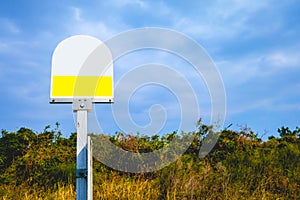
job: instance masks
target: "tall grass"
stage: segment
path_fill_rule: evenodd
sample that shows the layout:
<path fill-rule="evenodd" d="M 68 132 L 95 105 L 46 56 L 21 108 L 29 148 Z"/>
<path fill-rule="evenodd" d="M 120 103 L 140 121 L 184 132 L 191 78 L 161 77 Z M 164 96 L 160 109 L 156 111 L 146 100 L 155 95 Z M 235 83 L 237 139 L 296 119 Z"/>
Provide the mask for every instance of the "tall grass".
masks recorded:
<path fill-rule="evenodd" d="M 137 179 L 137 180 L 129 178 L 124 177 L 114 176 L 111 180 L 107 180 L 101 184 L 97 185 L 94 185 L 94 198 L 97 199 L 126 199 L 130 200 L 130 199 L 134 200 L 139 199 L 158 199 L 160 193 L 155 180 L 141 180 Z"/>
<path fill-rule="evenodd" d="M 65 185 L 61 183 L 58 183 L 54 188 L 52 187 L 46 190 L 39 188 L 36 186 L 31 186 L 26 185 L 15 187 L 9 187 L 5 188 L 7 194 L 2 197 L 2 200 L 71 200 L 76 198 L 76 194 L 74 185 L 72 184 Z"/>
<path fill-rule="evenodd" d="M 278 188 L 282 182 L 277 182 L 282 180 L 276 180 L 273 176 L 263 177 L 258 181 L 257 186 L 253 191 L 249 190 L 248 181 L 254 178 L 254 176 L 244 180 L 244 182 L 232 180 L 228 170 L 224 165 L 220 164 L 214 168 L 208 163 L 202 163 L 202 165 L 187 165 L 181 160 L 179 160 L 169 168 L 161 171 L 158 178 L 146 178 L 141 175 L 132 177 L 128 175 L 121 175 L 117 173 L 113 173 L 100 181 L 96 178 L 94 182 L 94 199 L 124 199 L 140 200 L 149 199 L 154 200 L 165 199 L 169 200 L 186 199 L 226 199 L 230 200 L 249 199 L 298 199 L 297 192 L 299 185 L 295 184 L 288 185 L 287 192 L 294 193 L 289 195 L 282 193 L 271 192 L 270 187 Z M 74 184 L 71 183 L 67 184 L 58 183 L 55 187 L 44 188 L 40 188 L 36 186 L 29 186 L 25 184 L 17 187 L 9 186 L 0 189 L 5 190 L 6 194 L 2 196 L 1 200 L 76 200 L 76 194 Z"/>

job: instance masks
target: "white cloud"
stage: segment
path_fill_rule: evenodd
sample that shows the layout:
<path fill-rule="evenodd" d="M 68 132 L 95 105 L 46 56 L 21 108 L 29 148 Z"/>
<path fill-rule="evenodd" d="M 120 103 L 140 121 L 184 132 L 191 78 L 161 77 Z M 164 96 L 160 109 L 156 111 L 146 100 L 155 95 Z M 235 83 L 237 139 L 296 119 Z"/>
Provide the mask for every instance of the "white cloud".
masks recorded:
<path fill-rule="evenodd" d="M 81 17 L 82 13 L 82 12 L 80 8 L 75 7 L 71 7 L 71 8 L 73 12 L 74 19 L 77 21 L 82 21 L 82 15 Z"/>
<path fill-rule="evenodd" d="M 271 65 L 269 66 L 273 66 L 273 69 L 277 67 L 280 68 L 287 68 L 300 67 L 300 54 L 297 50 L 297 52 L 293 51 L 293 52 L 281 50 L 282 51 L 276 51 L 271 53 L 265 57 L 266 64 L 267 63 Z"/>
<path fill-rule="evenodd" d="M 147 2 L 140 0 L 111 0 L 110 3 L 112 5 L 116 7 L 124 7 L 130 5 L 135 5 L 139 7 L 139 8 L 146 9 L 150 6 L 149 5 Z"/>
<path fill-rule="evenodd" d="M 173 28 L 188 34 L 196 38 L 204 40 L 213 40 L 213 42 L 225 40 L 236 40 L 239 38 L 246 38 L 272 34 L 281 27 L 280 14 L 280 5 L 268 0 L 253 3 L 251 0 L 235 0 L 225 1 L 219 0 L 208 4 L 203 7 L 203 5 L 194 5 L 200 9 L 191 10 L 190 13 L 183 16 L 175 14 L 173 18 Z M 277 12 L 278 16 L 274 16 L 273 12 Z"/>
<path fill-rule="evenodd" d="M 226 20 L 227 19 L 234 18 L 239 14 L 243 15 L 250 14 L 254 13 L 262 9 L 268 8 L 270 5 L 270 0 L 260 1 L 254 3 L 250 0 L 230 0 L 228 1 L 218 0 L 214 5 L 211 10 L 217 16 L 221 17 L 221 18 Z"/>
<path fill-rule="evenodd" d="M 300 54 L 298 51 L 294 51 L 295 48 L 289 46 L 288 49 L 280 48 L 282 49 L 272 50 L 266 53 L 258 53 L 247 55 L 242 55 L 238 58 L 225 60 L 216 61 L 216 64 L 219 68 L 224 79 L 226 84 L 233 85 L 237 85 L 248 82 L 254 79 L 259 78 L 267 78 L 274 77 L 284 71 L 291 69 L 300 69 Z"/>
<path fill-rule="evenodd" d="M 75 24 L 72 26 L 70 31 L 72 35 L 79 34 L 81 34 L 92 35 L 102 39 L 103 40 L 108 38 L 118 32 L 113 29 L 112 29 L 105 23 L 101 21 L 97 22 L 88 22 L 85 21 Z"/>
<path fill-rule="evenodd" d="M 105 40 L 109 38 L 118 33 L 124 29 L 129 29 L 125 25 L 121 23 L 115 22 L 113 20 L 107 21 L 104 19 L 93 17 L 92 20 L 87 18 L 89 17 L 83 13 L 89 13 L 84 10 L 80 8 L 74 7 L 70 7 L 72 12 L 71 13 L 72 17 L 68 23 L 67 30 L 68 31 L 70 35 L 75 35 L 79 34 L 90 35 L 94 36 L 100 39 L 101 40 Z M 106 12 L 108 11 L 104 11 L 102 12 Z"/>
<path fill-rule="evenodd" d="M 216 62 L 221 72 L 225 85 L 227 95 L 229 99 L 228 106 L 228 116 L 257 110 L 282 111 L 294 111 L 299 110 L 300 107 L 298 103 L 293 103 L 291 100 L 298 97 L 297 91 L 299 90 L 299 84 L 296 80 L 291 78 L 295 72 L 300 71 L 300 56 L 298 51 L 293 50 L 299 48 L 296 46 L 294 47 L 283 47 L 279 49 L 269 50 L 269 52 L 263 53 L 256 52 L 249 55 L 245 55 L 235 59 L 225 60 Z M 285 73 L 285 77 L 281 75 Z"/>
<path fill-rule="evenodd" d="M 8 19 L 0 19 L 0 28 L 4 29 L 2 30 L 2 34 L 4 31 L 4 33 L 6 32 L 12 34 L 18 34 L 22 31 L 20 29 L 12 20 Z"/>

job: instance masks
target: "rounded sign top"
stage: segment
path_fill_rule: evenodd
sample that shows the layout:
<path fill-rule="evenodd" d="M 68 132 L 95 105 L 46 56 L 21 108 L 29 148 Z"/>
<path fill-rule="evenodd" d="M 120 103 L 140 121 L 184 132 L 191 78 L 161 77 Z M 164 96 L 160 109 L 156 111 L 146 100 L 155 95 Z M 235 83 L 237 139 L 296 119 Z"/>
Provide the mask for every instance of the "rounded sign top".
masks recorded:
<path fill-rule="evenodd" d="M 50 99 L 50 103 L 72 103 L 74 98 L 91 98 L 95 102 L 101 103 L 102 102 L 113 102 L 113 71 L 112 54 L 106 45 L 101 41 L 94 37 L 83 35 L 77 35 L 68 38 L 59 43 L 55 49 L 52 58 L 51 90 Z"/>

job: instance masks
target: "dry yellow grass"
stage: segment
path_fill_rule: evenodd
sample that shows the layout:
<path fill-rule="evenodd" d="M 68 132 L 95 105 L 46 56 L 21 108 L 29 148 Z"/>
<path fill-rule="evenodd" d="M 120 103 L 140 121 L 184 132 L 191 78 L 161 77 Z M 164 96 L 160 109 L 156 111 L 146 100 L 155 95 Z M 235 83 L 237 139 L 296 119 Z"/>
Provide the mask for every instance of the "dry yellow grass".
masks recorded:
<path fill-rule="evenodd" d="M 131 180 L 127 178 L 119 177 L 115 177 L 111 180 L 107 180 L 101 184 L 97 185 L 94 186 L 94 198 L 97 199 L 126 199 L 130 200 L 130 199 L 134 200 L 153 199 L 153 200 L 158 199 L 160 193 L 158 189 L 155 186 L 155 182 L 152 180 Z"/>
<path fill-rule="evenodd" d="M 157 199 L 160 193 L 155 185 L 154 187 L 155 182 L 150 180 L 137 180 L 125 178 L 119 176 L 115 176 L 110 180 L 105 180 L 103 183 L 94 185 L 94 199 L 106 199 L 110 200 L 117 199 L 136 200 L 153 199 L 153 200 Z M 54 189 L 45 191 L 39 190 L 36 186 L 29 191 L 24 190 L 12 192 L 13 188 L 8 187 L 8 192 L 10 195 L 6 195 L 1 198 L 3 200 L 66 200 L 76 200 L 76 195 L 75 188 L 72 183 L 68 185 L 58 184 Z M 26 187 L 23 188 L 28 188 L 28 186 Z"/>
<path fill-rule="evenodd" d="M 65 186 L 62 184 L 58 184 L 54 190 L 55 191 L 49 189 L 46 192 L 38 189 L 35 187 L 30 190 L 18 189 L 15 191 L 7 191 L 10 195 L 9 196 L 7 195 L 3 196 L 1 200 L 75 200 L 76 198 L 75 187 L 71 184 Z M 13 190 L 17 188 L 15 188 L 6 188 L 9 190 Z M 28 189 L 28 186 L 23 187 Z M 10 194 L 14 194 L 15 195 L 12 195 Z"/>

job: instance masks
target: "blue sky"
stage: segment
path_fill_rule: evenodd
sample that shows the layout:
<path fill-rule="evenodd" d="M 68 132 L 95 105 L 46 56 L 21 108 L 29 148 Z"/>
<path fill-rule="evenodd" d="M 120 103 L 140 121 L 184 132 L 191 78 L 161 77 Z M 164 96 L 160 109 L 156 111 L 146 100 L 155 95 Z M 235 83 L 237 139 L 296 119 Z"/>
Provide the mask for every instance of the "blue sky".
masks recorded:
<path fill-rule="evenodd" d="M 51 62 L 52 53 L 57 44 L 64 39 L 73 35 L 82 34 L 91 35 L 104 41 L 121 32 L 137 28 L 150 27 L 158 27 L 172 29 L 190 37 L 199 43 L 206 51 L 215 63 L 222 77 L 226 91 L 227 103 L 227 111 L 225 125 L 234 124 L 231 128 L 236 129 L 246 126 L 251 127 L 260 136 L 277 135 L 276 130 L 282 126 L 288 126 L 292 129 L 300 125 L 300 82 L 299 78 L 300 70 L 300 16 L 299 12 L 300 2 L 296 0 L 281 1 L 267 0 L 254 2 L 249 0 L 209 1 L 144 1 L 140 0 L 84 1 L 52 1 L 21 0 L 17 1 L 2 1 L 0 8 L 0 85 L 1 96 L 0 100 L 1 110 L 0 128 L 12 131 L 22 127 L 28 127 L 38 132 L 42 131 L 45 126 L 49 124 L 53 127 L 57 121 L 61 124 L 61 128 L 65 135 L 75 131 L 75 127 L 71 105 L 49 105 Z M 130 102 L 129 109 L 136 124 L 143 126 L 149 124 L 148 108 L 158 103 L 165 107 L 165 113 L 169 117 L 162 132 L 177 130 L 176 125 L 180 120 L 177 115 L 180 110 L 172 105 L 176 103 L 176 98 L 162 87 L 147 86 L 134 93 Z M 128 54 L 115 63 L 115 82 L 134 66 L 152 62 L 175 66 L 186 65 L 183 61 L 165 52 L 158 53 L 150 50 Z M 200 85 L 195 90 L 199 98 L 199 105 L 204 122 L 208 122 L 210 106 L 209 101 L 209 95 L 202 80 L 194 79 L 192 85 Z M 112 133 L 118 130 L 115 122 L 106 116 L 111 107 L 107 105 L 95 105 L 96 115 L 104 131 Z M 185 68 L 182 73 L 188 73 Z"/>

